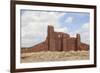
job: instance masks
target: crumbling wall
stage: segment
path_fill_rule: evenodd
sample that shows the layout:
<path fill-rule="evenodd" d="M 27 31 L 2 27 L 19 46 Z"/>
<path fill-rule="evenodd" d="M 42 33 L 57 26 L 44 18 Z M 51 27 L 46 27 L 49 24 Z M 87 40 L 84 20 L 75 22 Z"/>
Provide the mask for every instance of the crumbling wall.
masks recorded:
<path fill-rule="evenodd" d="M 25 53 L 26 52 L 35 52 L 44 51 L 48 51 L 48 46 L 46 42 L 41 42 L 43 43 L 40 43 L 32 47 L 28 48 L 24 48 L 20 51 L 23 52 Z"/>
<path fill-rule="evenodd" d="M 81 50 L 80 45 L 81 43 L 80 38 L 80 34 L 77 34 L 76 37 L 76 51 L 79 50 Z"/>
<path fill-rule="evenodd" d="M 57 32 L 55 32 L 55 43 L 56 51 L 61 51 L 62 49 L 62 34 L 61 34 Z"/>
<path fill-rule="evenodd" d="M 67 39 L 68 43 L 67 42 L 68 46 L 67 48 L 69 49 L 70 52 L 71 50 L 75 51 L 76 47 L 76 38 L 71 38 Z"/>
<path fill-rule="evenodd" d="M 85 44 L 86 43 L 81 43 L 79 47 L 80 47 L 80 50 L 83 50 L 88 51 L 89 49 L 89 45 Z"/>
<path fill-rule="evenodd" d="M 55 43 L 55 35 L 53 26 L 48 26 L 48 49 L 51 51 L 55 51 L 56 50 Z"/>
<path fill-rule="evenodd" d="M 25 51 L 30 52 L 45 51 L 71 51 L 74 50 L 72 51 L 85 50 L 89 50 L 89 45 L 85 44 L 86 43 L 81 43 L 80 36 L 80 34 L 77 34 L 76 37 L 70 37 L 70 35 L 62 32 L 56 32 L 54 31 L 54 27 L 49 25 L 48 27 L 47 36 L 46 40 L 43 42 L 32 47 L 28 48 L 23 48 L 25 49 L 21 51 L 23 52 L 27 52 Z"/>

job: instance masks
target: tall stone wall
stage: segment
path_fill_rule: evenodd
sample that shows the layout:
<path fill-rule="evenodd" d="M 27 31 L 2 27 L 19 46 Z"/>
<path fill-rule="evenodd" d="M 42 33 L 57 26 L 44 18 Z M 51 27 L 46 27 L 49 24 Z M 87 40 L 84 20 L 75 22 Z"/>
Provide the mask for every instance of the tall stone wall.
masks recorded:
<path fill-rule="evenodd" d="M 48 26 L 48 49 L 51 51 L 55 51 L 56 49 L 55 44 L 55 40 L 54 27 L 52 26 Z"/>
<path fill-rule="evenodd" d="M 53 26 L 48 26 L 48 38 L 49 36 L 48 41 L 48 49 L 51 51 L 68 51 L 75 50 L 73 51 L 84 50 L 88 50 L 89 46 L 85 44 L 81 44 L 80 35 L 81 34 L 77 34 L 75 39 L 75 37 L 70 37 L 70 35 L 62 32 L 55 32 Z M 87 49 L 84 49 L 85 48 Z"/>
<path fill-rule="evenodd" d="M 80 34 L 77 34 L 76 37 L 70 37 L 70 35 L 62 32 L 56 32 L 54 31 L 54 27 L 49 25 L 48 28 L 47 37 L 45 41 L 32 47 L 29 48 L 31 49 L 27 49 L 27 48 L 21 51 L 25 51 L 23 52 L 28 51 L 28 52 L 31 51 L 31 52 L 34 51 L 32 52 L 43 51 L 69 51 L 74 50 L 72 51 L 85 50 L 89 50 L 89 45 L 85 44 L 86 43 L 81 43 L 80 36 Z"/>
<path fill-rule="evenodd" d="M 76 37 L 76 51 L 78 50 L 82 50 L 80 48 L 80 34 L 77 34 Z"/>
<path fill-rule="evenodd" d="M 55 46 L 57 51 L 61 51 L 62 45 L 62 34 L 55 32 Z"/>
<path fill-rule="evenodd" d="M 69 47 L 68 49 L 69 45 L 68 47 L 69 43 L 68 43 L 70 36 L 67 34 L 63 34 L 63 39 L 62 37 L 63 43 L 63 51 L 69 51 Z"/>
<path fill-rule="evenodd" d="M 76 38 L 70 38 L 66 41 L 68 41 L 68 49 L 70 50 L 74 50 L 75 52 L 76 46 Z"/>

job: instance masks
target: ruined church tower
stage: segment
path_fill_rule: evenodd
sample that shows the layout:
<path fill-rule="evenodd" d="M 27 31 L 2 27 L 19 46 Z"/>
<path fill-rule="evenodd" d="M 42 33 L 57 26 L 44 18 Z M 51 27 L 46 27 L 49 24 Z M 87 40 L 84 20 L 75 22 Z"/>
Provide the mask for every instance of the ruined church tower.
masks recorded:
<path fill-rule="evenodd" d="M 45 41 L 41 43 L 39 43 L 39 44 L 32 47 L 29 48 L 31 49 L 27 49 L 27 48 L 22 50 L 23 53 L 23 51 L 26 52 L 30 52 L 28 51 L 32 52 L 33 50 L 33 52 L 44 51 L 78 51 L 85 50 L 89 50 L 89 45 L 85 43 L 82 43 L 80 39 L 81 39 L 80 34 L 77 34 L 76 37 L 72 37 L 68 34 L 63 32 L 58 32 L 54 31 L 54 27 L 50 25 L 48 27 L 47 33 L 47 37 Z"/>
<path fill-rule="evenodd" d="M 71 37 L 69 36 L 71 35 L 60 32 L 56 32 L 54 31 L 54 27 L 49 25 L 48 28 L 48 32 L 47 30 L 48 34 L 47 38 L 48 40 L 48 50 L 53 51 L 63 51 L 61 50 L 66 51 L 74 50 L 75 51 L 80 50 L 80 44 L 81 46 L 80 42 L 81 44 L 80 39 L 80 34 L 78 34 L 77 33 L 76 38 Z"/>
<path fill-rule="evenodd" d="M 49 25 L 48 28 L 48 50 L 53 51 L 57 50 L 55 48 L 55 38 L 54 31 L 54 27 Z"/>

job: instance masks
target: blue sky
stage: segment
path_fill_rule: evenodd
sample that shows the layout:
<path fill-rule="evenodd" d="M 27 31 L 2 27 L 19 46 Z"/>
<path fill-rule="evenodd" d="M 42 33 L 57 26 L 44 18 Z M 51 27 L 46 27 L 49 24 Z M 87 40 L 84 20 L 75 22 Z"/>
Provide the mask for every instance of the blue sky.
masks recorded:
<path fill-rule="evenodd" d="M 62 16 L 59 20 L 59 25 L 62 27 L 68 27 L 68 30 L 71 32 L 75 31 L 81 27 L 82 26 L 84 26 L 82 25 L 89 22 L 89 13 L 82 13 L 70 12 L 66 12 L 66 14 Z M 71 20 L 68 22 L 66 22 L 66 18 L 67 19 L 70 17 Z"/>
<path fill-rule="evenodd" d="M 25 10 L 21 10 L 21 47 L 29 47 L 37 44 L 45 40 L 47 35 L 47 26 L 50 25 L 54 26 L 55 30 L 56 31 L 60 32 L 64 32 L 70 34 L 70 35 L 75 37 L 76 34 L 79 33 L 81 34 L 81 41 L 85 43 L 88 43 L 89 45 L 89 30 L 90 32 L 89 27 L 90 23 L 89 18 L 90 20 L 90 15 L 89 13 L 75 12 L 62 12 L 58 11 L 60 12 L 50 11 L 39 11 Z"/>

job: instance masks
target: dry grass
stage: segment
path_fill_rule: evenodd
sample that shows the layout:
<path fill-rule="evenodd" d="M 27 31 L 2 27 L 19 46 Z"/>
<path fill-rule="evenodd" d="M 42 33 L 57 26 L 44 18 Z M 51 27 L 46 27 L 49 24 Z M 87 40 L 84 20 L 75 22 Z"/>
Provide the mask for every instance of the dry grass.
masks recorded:
<path fill-rule="evenodd" d="M 50 61 L 62 61 L 75 60 L 84 60 L 89 59 L 89 52 L 87 51 L 74 51 L 64 52 L 66 51 L 58 52 L 53 52 L 47 51 L 49 52 L 39 52 L 25 53 L 21 53 L 21 63 L 26 63 L 37 62 Z"/>

